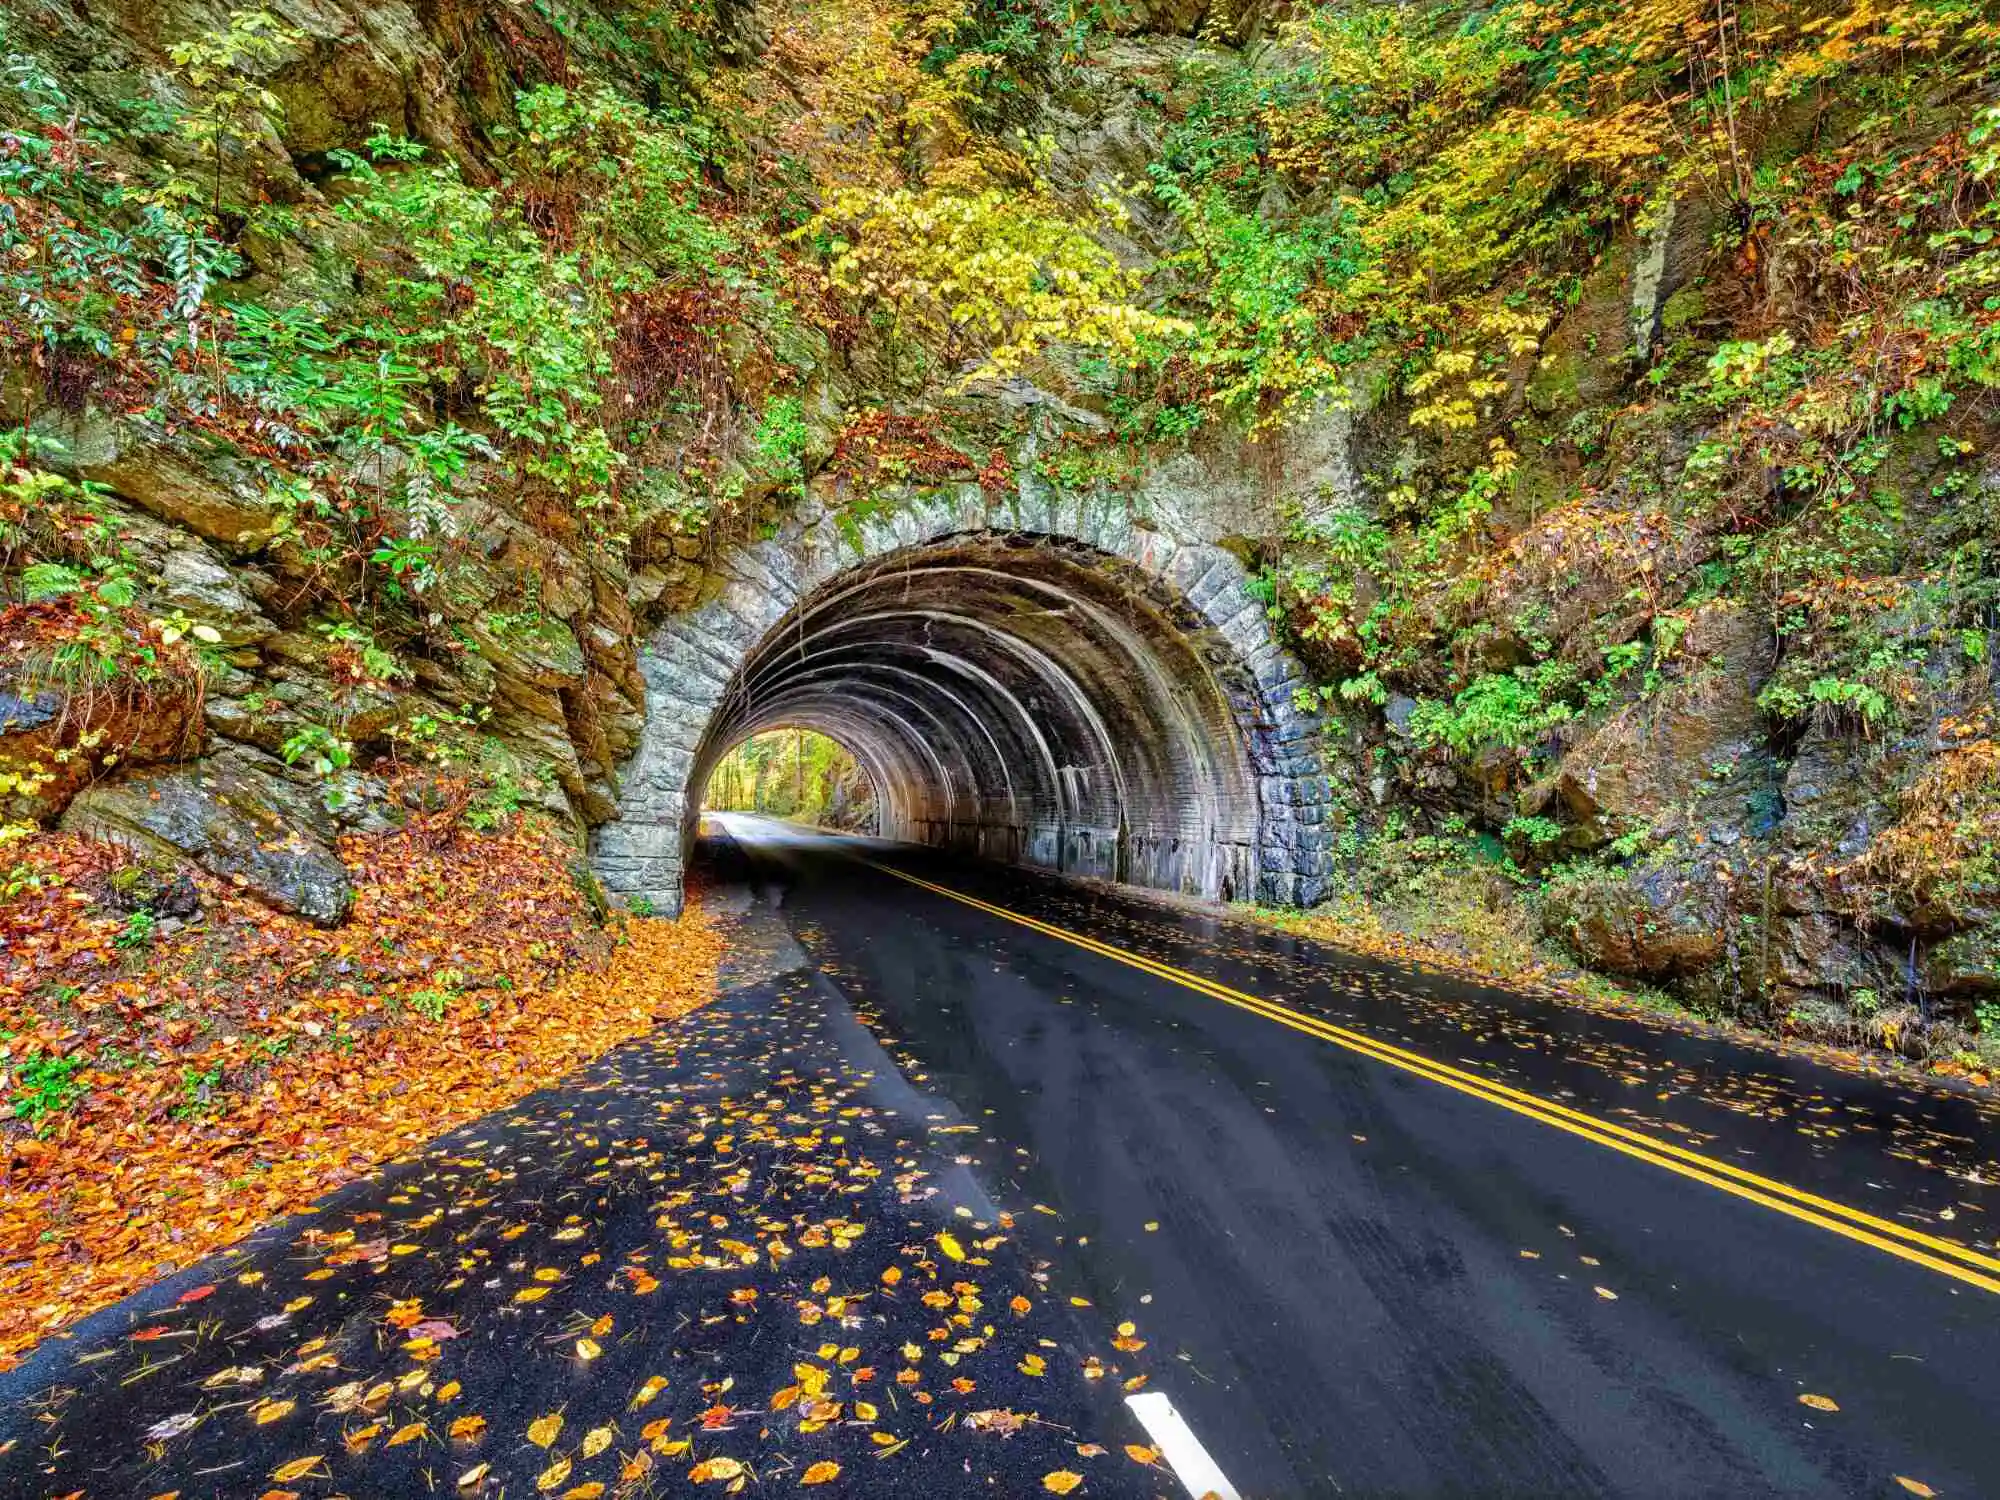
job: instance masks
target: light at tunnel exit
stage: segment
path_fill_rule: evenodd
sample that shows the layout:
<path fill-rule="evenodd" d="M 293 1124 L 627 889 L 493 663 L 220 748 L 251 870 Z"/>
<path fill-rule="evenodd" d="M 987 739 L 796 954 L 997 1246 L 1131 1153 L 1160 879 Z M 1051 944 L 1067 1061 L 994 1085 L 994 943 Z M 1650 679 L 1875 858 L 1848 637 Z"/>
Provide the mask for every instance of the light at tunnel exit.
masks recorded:
<path fill-rule="evenodd" d="M 763 731 L 744 738 L 718 761 L 708 780 L 703 799 L 704 810 L 722 812 L 753 812 L 843 831 L 869 833 L 876 831 L 878 817 L 875 787 L 867 771 L 842 743 L 817 731 L 796 726 Z"/>

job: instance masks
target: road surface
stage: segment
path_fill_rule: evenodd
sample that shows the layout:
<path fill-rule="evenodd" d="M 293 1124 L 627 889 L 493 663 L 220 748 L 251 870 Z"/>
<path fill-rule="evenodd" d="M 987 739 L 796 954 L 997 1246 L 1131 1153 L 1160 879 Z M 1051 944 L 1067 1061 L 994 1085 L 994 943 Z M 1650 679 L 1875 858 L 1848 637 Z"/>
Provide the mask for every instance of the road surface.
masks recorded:
<path fill-rule="evenodd" d="M 713 895 L 738 937 L 728 993 L 714 1005 L 253 1242 L 104 1315 L 0 1382 L 0 1493 L 116 1495 L 693 1494 L 786 1492 L 833 1466 L 821 1495 L 972 1495 L 1186 1495 L 1183 1478 L 1249 1499 L 1326 1495 L 2000 1495 L 2000 1258 L 1992 1243 L 1995 1113 L 1970 1097 L 1860 1076 L 1640 1020 L 1611 1018 L 1398 969 L 1110 890 L 731 816 L 713 854 Z"/>

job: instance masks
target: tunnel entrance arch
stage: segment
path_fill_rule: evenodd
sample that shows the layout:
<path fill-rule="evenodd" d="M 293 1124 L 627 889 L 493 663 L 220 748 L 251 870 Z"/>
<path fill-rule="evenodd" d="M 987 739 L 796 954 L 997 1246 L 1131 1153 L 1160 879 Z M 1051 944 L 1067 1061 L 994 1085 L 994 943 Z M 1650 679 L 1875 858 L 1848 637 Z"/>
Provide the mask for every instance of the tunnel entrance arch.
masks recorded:
<path fill-rule="evenodd" d="M 794 724 L 826 733 L 855 753 L 876 785 L 883 834 L 978 855 L 1216 898 L 1310 903 L 1323 889 L 1325 780 L 1316 721 L 1293 703 L 1303 677 L 1275 640 L 1239 561 L 1223 548 L 1140 527 L 1117 502 L 995 505 L 976 485 L 910 499 L 862 526 L 827 511 L 725 558 L 721 588 L 707 604 L 665 622 L 642 651 L 648 721 L 619 793 L 620 816 L 593 835 L 593 860 L 608 889 L 674 912 L 709 773 L 730 747 L 762 729 Z"/>

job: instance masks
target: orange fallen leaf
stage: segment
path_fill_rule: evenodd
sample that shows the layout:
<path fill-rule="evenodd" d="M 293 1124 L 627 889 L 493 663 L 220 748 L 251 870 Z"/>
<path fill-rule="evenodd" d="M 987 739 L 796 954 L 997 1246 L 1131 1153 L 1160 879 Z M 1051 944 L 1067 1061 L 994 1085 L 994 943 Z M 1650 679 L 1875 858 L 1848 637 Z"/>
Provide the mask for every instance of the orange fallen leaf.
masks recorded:
<path fill-rule="evenodd" d="M 1057 1470 L 1044 1475 L 1042 1482 L 1043 1488 L 1050 1493 L 1065 1495 L 1075 1491 L 1083 1482 L 1083 1476 L 1073 1471 Z"/>
<path fill-rule="evenodd" d="M 1819 1411 L 1828 1412 L 1836 1412 L 1840 1410 L 1837 1402 L 1827 1396 L 1810 1393 L 1801 1393 L 1797 1398 L 1799 1403 Z"/>
<path fill-rule="evenodd" d="M 805 1470 L 800 1481 L 801 1485 L 820 1485 L 830 1482 L 839 1476 L 841 1471 L 839 1463 L 823 1460 L 814 1463 Z"/>

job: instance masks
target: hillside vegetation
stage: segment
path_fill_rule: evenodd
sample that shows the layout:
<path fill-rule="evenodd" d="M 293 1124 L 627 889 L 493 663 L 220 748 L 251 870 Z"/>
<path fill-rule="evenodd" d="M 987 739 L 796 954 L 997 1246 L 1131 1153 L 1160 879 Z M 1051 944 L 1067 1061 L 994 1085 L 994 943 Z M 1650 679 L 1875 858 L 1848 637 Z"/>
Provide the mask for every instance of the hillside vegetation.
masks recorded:
<path fill-rule="evenodd" d="M 1514 944 L 1557 942 L 1592 967 L 1752 1022 L 1974 1063 L 2000 1027 L 2000 791 L 1993 717 L 2000 362 L 2000 40 L 1990 8 L 1965 2 L 1320 4 L 463 0 L 431 5 L 18 0 L 7 8 L 0 150 L 0 565 L 0 801 L 15 824 L 172 844 L 310 922 L 339 923 L 353 898 L 338 843 L 447 808 L 475 832 L 544 817 L 570 835 L 608 818 L 646 707 L 636 648 L 651 623 L 702 598 L 718 548 L 759 535 L 807 497 L 865 518 L 949 479 L 1007 492 L 1025 465 L 1058 487 L 1118 495 L 1163 454 L 1242 454 L 1294 524 L 1238 541 L 1327 712 L 1347 899 Z M 1314 433 L 1344 453 L 1339 482 L 1302 484 L 1290 456 Z"/>

